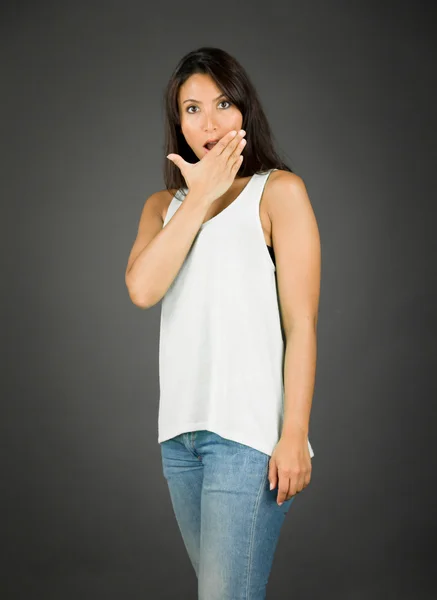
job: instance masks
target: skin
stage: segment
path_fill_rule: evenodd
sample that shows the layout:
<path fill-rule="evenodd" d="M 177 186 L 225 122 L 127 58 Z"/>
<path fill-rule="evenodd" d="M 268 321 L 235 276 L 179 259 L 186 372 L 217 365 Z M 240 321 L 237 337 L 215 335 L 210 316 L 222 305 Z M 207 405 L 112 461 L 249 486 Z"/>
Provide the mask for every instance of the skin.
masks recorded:
<path fill-rule="evenodd" d="M 272 173 L 265 187 L 269 186 L 269 208 L 272 226 L 272 241 L 275 249 L 278 295 L 286 340 L 284 368 L 284 420 L 280 439 L 270 458 L 269 479 L 278 490 L 277 503 L 281 503 L 310 485 L 312 466 L 308 445 L 309 421 L 315 382 L 317 345 L 317 327 L 321 272 L 321 245 L 318 227 L 304 181 L 297 174 L 277 170 L 278 176 L 271 181 Z"/>

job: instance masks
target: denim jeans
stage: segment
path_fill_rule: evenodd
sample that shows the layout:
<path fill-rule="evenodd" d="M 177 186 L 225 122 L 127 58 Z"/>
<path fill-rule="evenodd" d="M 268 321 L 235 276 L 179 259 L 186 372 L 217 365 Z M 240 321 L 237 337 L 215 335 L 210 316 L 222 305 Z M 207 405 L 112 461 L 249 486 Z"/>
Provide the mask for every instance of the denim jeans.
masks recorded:
<path fill-rule="evenodd" d="M 282 524 L 295 495 L 278 507 L 277 501 L 278 487 L 270 491 L 268 478 L 269 456 L 251 447 L 222 437 L 208 430 L 183 433 L 161 443 L 163 473 L 168 485 L 174 513 L 188 554 L 198 579 L 198 600 L 265 600 L 266 588 Z"/>

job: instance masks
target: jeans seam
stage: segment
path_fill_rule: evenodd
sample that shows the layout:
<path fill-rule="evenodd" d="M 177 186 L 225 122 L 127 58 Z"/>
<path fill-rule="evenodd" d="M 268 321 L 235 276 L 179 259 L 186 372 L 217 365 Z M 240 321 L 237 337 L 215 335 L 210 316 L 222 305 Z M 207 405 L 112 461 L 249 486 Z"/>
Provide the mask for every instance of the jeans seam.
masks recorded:
<path fill-rule="evenodd" d="M 246 594 L 245 596 L 246 600 L 250 600 L 248 593 L 249 593 L 251 576 L 252 568 L 252 558 L 254 542 L 254 536 L 255 524 L 258 513 L 259 508 L 262 494 L 265 483 L 265 474 L 263 474 L 254 509 L 254 513 L 252 523 L 250 535 L 249 554 L 249 559 L 247 571 L 246 584 Z"/>

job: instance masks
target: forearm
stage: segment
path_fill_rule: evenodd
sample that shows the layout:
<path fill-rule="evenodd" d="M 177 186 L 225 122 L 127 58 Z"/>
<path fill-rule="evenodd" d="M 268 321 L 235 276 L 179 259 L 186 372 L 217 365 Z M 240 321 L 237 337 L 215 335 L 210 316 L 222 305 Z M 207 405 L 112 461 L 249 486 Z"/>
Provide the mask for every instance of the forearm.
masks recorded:
<path fill-rule="evenodd" d="M 132 299 L 138 306 L 149 308 L 162 299 L 178 273 L 186 257 L 199 230 L 210 204 L 207 198 L 193 192 L 189 192 L 180 207 L 166 225 L 142 251 L 136 259 L 126 277 L 126 282 Z"/>
<path fill-rule="evenodd" d="M 315 383 L 317 347 L 317 335 L 315 326 L 309 321 L 303 321 L 294 325 L 292 330 L 288 333 L 286 342 L 284 366 L 284 418 L 281 437 L 293 437 L 297 435 L 308 436 L 310 416 Z"/>

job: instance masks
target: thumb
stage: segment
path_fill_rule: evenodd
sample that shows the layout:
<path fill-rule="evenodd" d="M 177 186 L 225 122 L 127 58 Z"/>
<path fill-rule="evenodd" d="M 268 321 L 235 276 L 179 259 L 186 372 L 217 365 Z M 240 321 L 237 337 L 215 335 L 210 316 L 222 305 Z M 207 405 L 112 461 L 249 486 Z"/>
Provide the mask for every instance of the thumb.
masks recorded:
<path fill-rule="evenodd" d="M 270 490 L 274 489 L 277 485 L 277 472 L 276 463 L 274 459 L 275 458 L 271 458 L 269 464 L 268 478 L 270 483 Z"/>
<path fill-rule="evenodd" d="M 170 160 L 182 171 L 183 169 L 187 164 L 185 160 L 180 156 L 176 154 L 168 154 L 166 158 Z"/>

